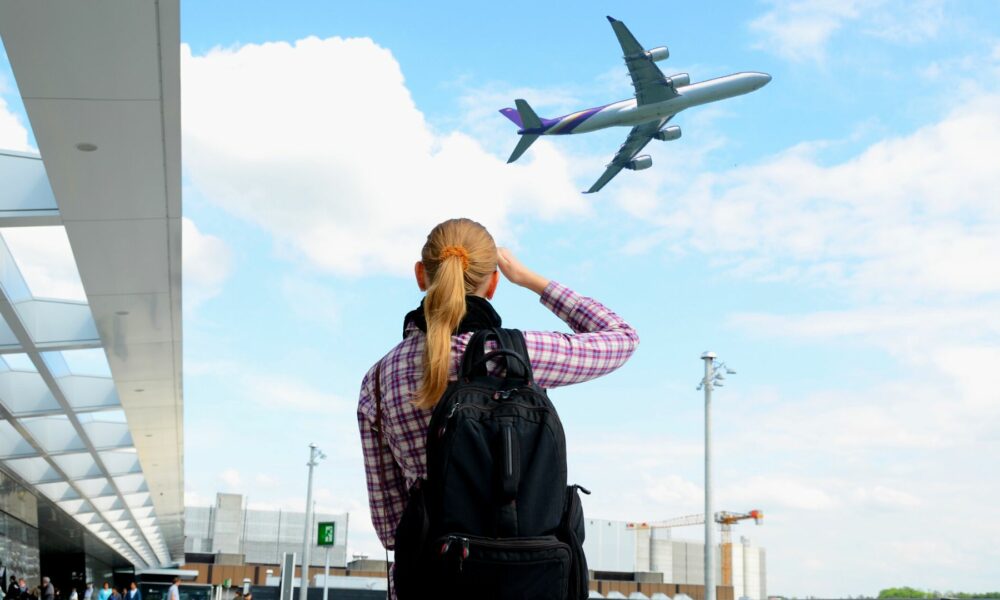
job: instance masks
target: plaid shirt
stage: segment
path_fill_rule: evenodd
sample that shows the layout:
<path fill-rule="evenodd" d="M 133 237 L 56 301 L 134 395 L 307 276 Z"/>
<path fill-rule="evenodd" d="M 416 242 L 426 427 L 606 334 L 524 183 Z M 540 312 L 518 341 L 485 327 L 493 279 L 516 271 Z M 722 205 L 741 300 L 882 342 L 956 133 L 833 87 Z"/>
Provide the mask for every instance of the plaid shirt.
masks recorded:
<path fill-rule="evenodd" d="M 378 472 L 378 434 L 375 430 L 374 365 L 363 379 L 357 413 L 362 441 L 372 522 L 381 541 L 390 550 L 394 545 L 394 532 L 407 501 L 409 487 L 418 479 L 426 476 L 425 445 L 432 410 L 415 408 L 410 401 L 417 391 L 422 375 L 422 356 L 425 340 L 423 332 L 411 324 L 405 333 L 405 339 L 381 359 L 382 427 L 384 434 L 382 462 L 385 470 L 380 476 Z M 556 282 L 550 282 L 541 295 L 540 301 L 573 329 L 575 335 L 553 332 L 526 331 L 524 335 L 535 382 L 546 389 L 590 380 L 617 369 L 632 355 L 638 343 L 637 332 L 620 317 L 595 300 L 581 296 Z M 471 333 L 452 336 L 450 380 L 456 379 L 460 361 Z"/>

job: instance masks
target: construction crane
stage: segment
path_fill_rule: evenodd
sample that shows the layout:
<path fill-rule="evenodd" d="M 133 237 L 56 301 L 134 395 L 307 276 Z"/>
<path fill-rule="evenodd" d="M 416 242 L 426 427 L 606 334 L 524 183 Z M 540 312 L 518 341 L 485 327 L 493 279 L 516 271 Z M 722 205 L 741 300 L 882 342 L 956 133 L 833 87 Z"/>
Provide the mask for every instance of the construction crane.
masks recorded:
<path fill-rule="evenodd" d="M 761 510 L 755 509 L 745 513 L 738 513 L 726 511 L 722 511 L 715 513 L 714 521 L 720 525 L 721 532 L 722 564 L 722 585 L 732 586 L 732 551 L 731 530 L 732 526 L 743 520 L 752 519 L 758 526 L 762 523 L 764 515 Z M 690 526 L 704 524 L 705 520 L 705 514 L 695 514 L 662 521 L 648 522 L 626 522 L 626 528 L 630 530 L 641 530 Z"/>

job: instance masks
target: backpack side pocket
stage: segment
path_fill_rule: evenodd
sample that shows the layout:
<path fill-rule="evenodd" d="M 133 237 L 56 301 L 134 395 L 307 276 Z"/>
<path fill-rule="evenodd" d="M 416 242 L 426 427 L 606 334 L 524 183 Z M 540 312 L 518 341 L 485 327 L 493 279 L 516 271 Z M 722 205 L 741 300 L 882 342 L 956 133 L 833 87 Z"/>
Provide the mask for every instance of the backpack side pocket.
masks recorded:
<path fill-rule="evenodd" d="M 429 523 L 423 486 L 424 480 L 418 479 L 410 489 L 407 503 L 395 533 L 393 584 L 398 599 L 424 598 L 422 583 L 426 576 L 421 563 L 428 537 Z"/>
<path fill-rule="evenodd" d="M 574 484 L 567 487 L 564 514 L 559 528 L 558 537 L 570 547 L 571 563 L 567 598 L 574 600 L 585 600 L 589 594 L 589 574 L 587 562 L 583 549 L 583 544 L 585 537 L 585 526 L 583 510 L 579 492 L 590 494 L 590 490 Z"/>

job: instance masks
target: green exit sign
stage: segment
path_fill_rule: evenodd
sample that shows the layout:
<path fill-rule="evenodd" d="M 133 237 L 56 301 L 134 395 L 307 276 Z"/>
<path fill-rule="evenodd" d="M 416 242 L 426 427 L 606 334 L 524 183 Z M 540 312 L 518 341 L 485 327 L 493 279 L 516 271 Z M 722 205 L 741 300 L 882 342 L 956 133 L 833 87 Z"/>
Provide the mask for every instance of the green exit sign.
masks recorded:
<path fill-rule="evenodd" d="M 320 522 L 318 526 L 317 544 L 320 546 L 333 546 L 335 538 L 335 522 Z"/>

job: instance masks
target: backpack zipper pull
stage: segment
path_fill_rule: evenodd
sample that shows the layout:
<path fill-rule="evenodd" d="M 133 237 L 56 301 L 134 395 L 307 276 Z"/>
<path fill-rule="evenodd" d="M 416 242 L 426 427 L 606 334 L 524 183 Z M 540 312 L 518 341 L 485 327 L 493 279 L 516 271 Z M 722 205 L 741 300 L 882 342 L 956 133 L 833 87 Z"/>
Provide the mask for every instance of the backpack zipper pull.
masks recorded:
<path fill-rule="evenodd" d="M 461 572 L 464 560 L 469 557 L 469 538 L 460 538 L 462 548 L 459 560 L 459 572 Z"/>
<path fill-rule="evenodd" d="M 451 548 L 452 543 L 454 539 L 453 537 L 449 537 L 442 545 L 440 549 L 440 555 L 443 556 L 447 554 Z"/>
<path fill-rule="evenodd" d="M 437 432 L 438 438 L 442 438 L 446 432 L 448 424 L 455 414 L 461 403 L 460 400 L 453 405 L 448 414 L 446 418 L 445 423 L 440 426 Z"/>

